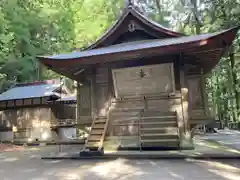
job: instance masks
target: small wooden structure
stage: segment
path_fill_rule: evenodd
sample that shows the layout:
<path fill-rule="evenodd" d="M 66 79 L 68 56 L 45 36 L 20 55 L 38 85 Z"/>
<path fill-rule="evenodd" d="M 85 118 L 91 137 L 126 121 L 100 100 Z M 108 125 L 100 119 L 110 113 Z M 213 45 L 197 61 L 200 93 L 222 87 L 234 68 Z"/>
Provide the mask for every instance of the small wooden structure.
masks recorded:
<path fill-rule="evenodd" d="M 75 122 L 75 112 L 69 111 L 68 107 L 65 100 L 69 93 L 65 86 L 62 87 L 59 80 L 48 80 L 46 81 L 41 81 L 28 83 L 18 84 L 14 87 L 8 90 L 0 95 L 0 118 L 1 130 L 0 135 L 1 141 L 8 140 L 12 140 L 27 141 L 29 138 L 33 141 L 39 141 L 54 140 L 59 139 L 57 134 L 53 131 L 50 130 L 53 128 L 59 128 L 65 125 L 59 123 L 59 119 L 61 119 L 73 116 L 72 118 Z M 65 110 L 65 114 L 59 114 L 60 110 L 57 104 L 58 104 L 60 97 L 63 97 L 61 101 L 63 106 Z M 75 111 L 75 107 L 71 108 Z"/>
<path fill-rule="evenodd" d="M 188 148 L 193 146 L 192 142 L 191 129 L 198 124 L 203 124 L 211 120 L 208 110 L 207 101 L 204 90 L 204 74 L 208 73 L 219 61 L 221 57 L 231 44 L 239 28 L 237 27 L 214 33 L 188 36 L 168 29 L 152 21 L 144 16 L 130 4 L 124 11 L 120 18 L 116 22 L 102 37 L 84 51 L 50 56 L 42 56 L 38 57 L 40 61 L 49 68 L 72 79 L 78 81 L 77 108 L 78 120 L 89 121 L 92 123 L 92 129 L 87 141 L 85 148 L 87 150 L 100 150 L 109 146 L 116 147 L 133 147 L 142 150 L 153 147 L 168 148 Z"/>

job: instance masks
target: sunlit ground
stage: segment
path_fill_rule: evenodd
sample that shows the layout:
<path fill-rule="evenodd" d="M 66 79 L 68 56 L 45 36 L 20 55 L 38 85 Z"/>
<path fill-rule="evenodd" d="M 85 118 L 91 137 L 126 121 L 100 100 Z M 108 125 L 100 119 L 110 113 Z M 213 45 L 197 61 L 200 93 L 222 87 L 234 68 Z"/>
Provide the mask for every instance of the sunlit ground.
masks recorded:
<path fill-rule="evenodd" d="M 226 160 L 224 164 L 224 162 L 212 161 L 203 161 L 197 160 L 199 161 L 192 160 L 188 160 L 195 163 L 196 163 L 202 167 L 206 168 L 208 171 L 226 179 L 231 180 L 236 180 L 240 179 L 240 164 L 239 160 L 236 159 L 236 161 L 234 165 L 233 161 L 228 161 L 228 164 Z"/>
<path fill-rule="evenodd" d="M 6 180 L 71 180 L 132 180 L 130 179 L 137 180 L 141 179 L 144 180 L 157 180 L 161 179 L 166 180 L 216 180 L 236 180 L 240 179 L 240 160 L 209 161 L 186 159 L 188 160 L 132 160 L 120 159 L 108 161 L 98 160 L 90 160 L 86 161 L 82 160 L 43 160 L 31 157 L 38 151 L 31 151 L 29 154 L 22 156 L 12 154 L 4 155 L 1 154 L 0 159 L 0 173 L 1 179 Z"/>
<path fill-rule="evenodd" d="M 162 179 L 165 180 L 232 180 L 240 180 L 240 159 L 232 160 L 223 160 L 219 161 L 213 160 L 209 161 L 203 160 L 195 160 L 191 159 L 183 160 L 128 160 L 121 158 L 109 161 L 97 160 L 90 160 L 86 161 L 82 160 L 41 160 L 40 158 L 42 155 L 59 153 L 59 150 L 62 150 L 61 154 L 65 155 L 72 152 L 79 151 L 82 147 L 78 145 L 64 146 L 30 147 L 23 150 L 12 152 L 6 152 L 0 153 L 0 180 L 79 180 L 132 180 L 156 180 Z M 235 150 L 211 141 L 197 141 L 198 151 L 186 151 L 187 153 L 194 152 L 195 155 L 201 155 L 203 151 L 206 152 L 210 150 L 211 152 L 232 153 L 238 154 L 240 150 Z M 169 151 L 169 155 L 179 153 L 184 155 L 185 151 Z"/>

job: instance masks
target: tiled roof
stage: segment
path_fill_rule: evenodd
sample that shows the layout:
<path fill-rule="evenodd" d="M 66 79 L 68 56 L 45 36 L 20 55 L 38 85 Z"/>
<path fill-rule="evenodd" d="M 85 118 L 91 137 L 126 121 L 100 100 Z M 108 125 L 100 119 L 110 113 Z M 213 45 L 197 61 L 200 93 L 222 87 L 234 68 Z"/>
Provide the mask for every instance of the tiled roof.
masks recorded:
<path fill-rule="evenodd" d="M 162 39 L 150 40 L 146 40 L 130 42 L 109 46 L 85 51 L 75 52 L 65 54 L 61 54 L 50 56 L 41 56 L 40 58 L 46 59 L 57 60 L 75 59 L 88 57 L 104 55 L 105 54 L 112 54 L 122 52 L 132 51 L 141 49 L 141 50 L 150 48 L 159 47 L 171 46 L 174 45 L 187 43 L 196 42 L 203 40 L 207 40 L 208 39 L 219 35 L 225 32 L 229 31 L 230 30 L 225 30 L 220 32 L 205 34 L 197 35 L 185 36 L 173 38 Z"/>
<path fill-rule="evenodd" d="M 1 94 L 0 95 L 0 101 L 12 100 L 21 99 L 33 98 L 40 97 L 59 96 L 59 94 L 53 91 L 60 87 L 60 83 L 50 83 L 46 81 L 44 82 L 36 82 L 21 84 L 19 84 L 12 88 L 8 90 Z"/>

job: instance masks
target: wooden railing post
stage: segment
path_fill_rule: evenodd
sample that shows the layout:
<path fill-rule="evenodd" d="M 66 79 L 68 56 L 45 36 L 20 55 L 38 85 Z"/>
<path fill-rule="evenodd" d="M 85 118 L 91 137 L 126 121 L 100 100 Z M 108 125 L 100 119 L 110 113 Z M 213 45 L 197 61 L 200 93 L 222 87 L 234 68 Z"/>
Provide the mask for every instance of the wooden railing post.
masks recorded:
<path fill-rule="evenodd" d="M 143 115 L 144 111 L 144 109 L 141 109 L 139 114 L 138 123 L 138 131 L 139 143 L 139 147 L 141 153 L 142 150 L 141 136 L 141 119 Z"/>

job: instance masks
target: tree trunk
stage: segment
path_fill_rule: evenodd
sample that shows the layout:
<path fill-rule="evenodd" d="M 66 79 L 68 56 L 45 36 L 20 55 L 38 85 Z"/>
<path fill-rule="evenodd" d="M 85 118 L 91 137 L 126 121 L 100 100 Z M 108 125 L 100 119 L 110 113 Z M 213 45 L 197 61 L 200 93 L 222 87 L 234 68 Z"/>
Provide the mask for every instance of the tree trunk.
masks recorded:
<path fill-rule="evenodd" d="M 191 4 L 193 5 L 193 13 L 196 23 L 195 33 L 198 34 L 202 33 L 201 32 L 201 23 L 199 19 L 199 14 L 198 16 L 199 12 L 198 14 L 197 3 L 197 1 L 195 0 L 191 0 Z"/>
<path fill-rule="evenodd" d="M 233 110 L 234 110 L 234 122 L 237 122 L 238 116 L 239 118 L 240 106 L 240 100 L 239 102 L 240 95 L 237 88 L 238 88 L 238 84 L 237 75 L 235 69 L 236 64 L 235 59 L 234 52 L 233 54 L 234 50 L 232 47 L 230 54 L 229 52 L 229 59 L 231 68 L 232 84 L 234 94 L 235 98 L 236 106 Z"/>

